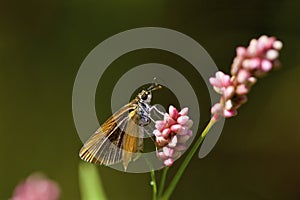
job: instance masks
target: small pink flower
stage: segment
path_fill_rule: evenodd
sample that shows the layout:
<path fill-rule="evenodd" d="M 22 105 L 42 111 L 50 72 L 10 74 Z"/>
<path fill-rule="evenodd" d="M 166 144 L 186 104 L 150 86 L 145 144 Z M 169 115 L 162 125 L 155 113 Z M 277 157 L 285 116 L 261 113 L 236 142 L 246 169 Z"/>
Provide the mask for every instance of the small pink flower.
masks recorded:
<path fill-rule="evenodd" d="M 57 184 L 54 182 L 44 177 L 43 175 L 39 174 L 34 174 L 30 176 L 25 180 L 25 181 L 21 183 L 15 188 L 13 196 L 10 200 L 59 200 L 60 190 Z"/>
<path fill-rule="evenodd" d="M 236 56 L 233 61 L 231 68 L 231 76 L 219 71 L 215 74 L 215 77 L 211 77 L 209 80 L 214 89 L 217 93 L 221 94 L 220 102 L 216 103 L 211 109 L 211 112 L 217 121 L 221 115 L 227 118 L 235 116 L 239 107 L 247 101 L 247 95 L 250 91 L 252 86 L 256 83 L 257 79 L 262 76 L 269 72 L 273 69 L 279 66 L 279 51 L 283 46 L 281 41 L 277 41 L 275 37 L 268 37 L 264 35 L 256 39 L 252 39 L 248 47 L 238 47 L 236 50 Z M 178 132 L 182 132 L 181 128 Z"/>
<path fill-rule="evenodd" d="M 215 91 L 218 93 L 223 94 L 224 90 L 231 85 L 232 85 L 232 83 L 230 79 L 230 76 L 227 75 L 220 71 L 219 71 L 214 75 L 216 76 L 209 79 L 210 83 L 214 86 Z"/>
<path fill-rule="evenodd" d="M 174 159 L 173 158 L 169 158 L 165 160 L 164 163 L 165 165 L 169 167 L 173 165 L 174 161 Z"/>
<path fill-rule="evenodd" d="M 168 110 L 170 112 L 164 114 L 164 120 L 160 120 L 156 121 L 155 125 L 156 129 L 152 132 L 156 137 L 156 142 L 158 146 L 163 147 L 157 152 L 157 157 L 163 161 L 166 166 L 171 166 L 173 163 L 175 158 L 177 158 L 186 148 L 185 144 L 192 135 L 192 131 L 189 129 L 193 126 L 193 121 L 189 118 L 188 113 L 188 108 L 184 108 L 179 112 L 175 107 L 171 105 Z"/>

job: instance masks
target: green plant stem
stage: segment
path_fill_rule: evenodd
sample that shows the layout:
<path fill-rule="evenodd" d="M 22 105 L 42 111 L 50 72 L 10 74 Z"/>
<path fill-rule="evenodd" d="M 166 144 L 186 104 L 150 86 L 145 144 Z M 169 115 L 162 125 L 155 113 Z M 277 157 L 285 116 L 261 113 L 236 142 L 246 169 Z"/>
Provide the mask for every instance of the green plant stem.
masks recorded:
<path fill-rule="evenodd" d="M 168 200 L 176 187 L 186 168 L 191 160 L 193 156 L 196 152 L 198 148 L 199 148 L 205 137 L 213 125 L 215 124 L 216 120 L 213 118 L 212 117 L 210 121 L 204 130 L 201 135 L 197 140 L 195 144 L 190 151 L 181 165 L 173 179 L 167 189 L 163 196 L 159 199 L 163 200 Z"/>
<path fill-rule="evenodd" d="M 158 197 L 160 197 L 161 196 L 164 190 L 165 183 L 167 174 L 169 167 L 165 167 L 162 174 L 160 185 L 159 184 Z"/>
<path fill-rule="evenodd" d="M 156 181 L 155 172 L 154 170 L 151 170 L 151 183 L 153 190 L 153 198 L 151 199 L 156 200 L 157 198 L 157 185 Z"/>

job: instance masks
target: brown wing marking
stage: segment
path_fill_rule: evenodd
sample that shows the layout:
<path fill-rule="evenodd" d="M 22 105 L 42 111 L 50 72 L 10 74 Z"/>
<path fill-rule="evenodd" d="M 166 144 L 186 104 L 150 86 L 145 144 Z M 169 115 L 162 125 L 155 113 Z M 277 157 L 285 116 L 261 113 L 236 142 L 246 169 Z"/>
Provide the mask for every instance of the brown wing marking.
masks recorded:
<path fill-rule="evenodd" d="M 132 154 L 137 152 L 139 149 L 140 138 L 139 137 L 139 127 L 137 124 L 137 123 L 139 116 L 135 113 L 131 113 L 132 116 L 130 121 L 128 122 L 126 130 L 126 134 L 124 135 L 123 146 L 123 165 L 125 170 L 126 170 L 128 165 L 132 158 Z"/>
<path fill-rule="evenodd" d="M 131 113 L 135 111 L 137 106 L 135 102 L 131 102 L 123 107 L 107 120 L 93 135 L 89 138 L 80 151 L 79 156 L 84 160 L 88 162 L 100 164 L 109 165 L 117 163 L 121 161 L 122 159 L 123 142 L 123 138 L 125 134 L 124 130 L 126 130 L 127 125 L 130 120 Z"/>

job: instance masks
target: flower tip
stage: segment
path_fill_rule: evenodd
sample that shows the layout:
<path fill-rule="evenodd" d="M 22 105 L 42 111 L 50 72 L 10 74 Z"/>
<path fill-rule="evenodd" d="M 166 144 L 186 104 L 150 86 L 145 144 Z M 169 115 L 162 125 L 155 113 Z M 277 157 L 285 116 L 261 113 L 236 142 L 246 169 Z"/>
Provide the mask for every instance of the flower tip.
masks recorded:
<path fill-rule="evenodd" d="M 178 110 L 172 105 L 170 105 L 169 108 L 169 116 L 174 119 L 177 119 L 178 115 Z"/>
<path fill-rule="evenodd" d="M 277 50 L 281 50 L 283 46 L 283 43 L 281 41 L 277 40 L 273 43 L 273 48 Z"/>
<path fill-rule="evenodd" d="M 178 123 L 181 125 L 185 125 L 186 123 L 189 119 L 189 117 L 185 115 L 183 116 L 178 117 L 177 122 Z"/>
<path fill-rule="evenodd" d="M 169 167 L 173 165 L 174 161 L 172 158 L 170 158 L 164 161 L 164 163 L 165 165 Z"/>
<path fill-rule="evenodd" d="M 265 72 L 269 72 L 272 68 L 272 63 L 270 61 L 265 59 L 265 60 L 262 61 L 261 66 L 262 70 Z"/>
<path fill-rule="evenodd" d="M 180 116 L 187 115 L 188 115 L 188 111 L 189 111 L 188 107 L 186 107 L 182 109 L 181 110 L 179 113 Z"/>

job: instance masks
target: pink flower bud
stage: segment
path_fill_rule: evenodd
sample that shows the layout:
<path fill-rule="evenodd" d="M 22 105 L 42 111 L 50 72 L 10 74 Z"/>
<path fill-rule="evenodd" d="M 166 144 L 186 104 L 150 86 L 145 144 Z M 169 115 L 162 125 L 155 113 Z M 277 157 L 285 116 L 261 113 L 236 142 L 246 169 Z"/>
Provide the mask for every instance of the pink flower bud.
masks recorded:
<path fill-rule="evenodd" d="M 260 67 L 261 63 L 261 59 L 256 57 L 251 59 L 250 60 L 248 69 L 252 70 L 257 69 Z"/>
<path fill-rule="evenodd" d="M 184 144 L 180 144 L 176 146 L 175 149 L 177 151 L 182 151 L 186 150 L 186 146 Z"/>
<path fill-rule="evenodd" d="M 155 129 L 153 132 L 153 134 L 157 137 L 161 137 L 162 135 L 162 134 L 159 130 Z"/>
<path fill-rule="evenodd" d="M 171 131 L 176 133 L 180 130 L 182 129 L 182 125 L 178 124 L 174 124 L 176 125 L 172 125 L 170 128 Z"/>
<path fill-rule="evenodd" d="M 165 122 L 163 120 L 159 120 L 155 122 L 155 128 L 159 130 L 159 131 L 163 131 L 162 130 L 164 127 L 165 126 Z"/>
<path fill-rule="evenodd" d="M 233 106 L 232 100 L 227 100 L 225 104 L 225 108 L 226 110 L 230 110 L 234 107 Z"/>
<path fill-rule="evenodd" d="M 223 93 L 225 100 L 231 98 L 234 94 L 235 90 L 234 92 L 235 89 L 234 86 L 230 86 L 226 88 Z"/>
<path fill-rule="evenodd" d="M 234 116 L 238 113 L 237 112 L 234 108 L 233 110 L 224 110 L 223 114 L 225 118 L 226 117 L 229 118 Z"/>
<path fill-rule="evenodd" d="M 174 161 L 172 158 L 170 158 L 164 161 L 164 163 L 165 165 L 170 167 L 171 166 L 173 165 Z"/>
<path fill-rule="evenodd" d="M 246 56 L 247 50 L 245 47 L 237 47 L 236 49 L 236 53 L 238 57 L 242 57 Z"/>
<path fill-rule="evenodd" d="M 171 118 L 176 119 L 177 119 L 178 115 L 178 111 L 174 106 L 170 105 L 169 108 L 169 114 Z"/>
<path fill-rule="evenodd" d="M 190 129 L 192 126 L 193 125 L 193 121 L 192 120 L 188 120 L 185 125 L 186 126 Z"/>
<path fill-rule="evenodd" d="M 180 116 L 179 118 L 178 116 L 177 123 L 178 123 L 182 125 L 186 125 L 185 124 L 189 119 L 189 117 L 187 116 Z"/>
<path fill-rule="evenodd" d="M 186 135 L 188 132 L 189 128 L 185 126 L 184 126 L 176 133 L 179 135 Z"/>
<path fill-rule="evenodd" d="M 164 118 L 165 126 L 168 127 L 176 123 L 176 122 L 173 118 L 172 119 L 168 113 L 165 113 Z"/>
<path fill-rule="evenodd" d="M 186 107 L 182 109 L 179 113 L 180 116 L 187 115 L 188 113 L 188 108 Z"/>
<path fill-rule="evenodd" d="M 173 137 L 169 143 L 168 146 L 173 148 L 174 147 L 177 145 L 178 140 L 176 135 L 174 136 Z"/>
<path fill-rule="evenodd" d="M 277 40 L 277 42 L 276 40 L 273 44 L 273 48 L 277 50 L 281 50 L 283 46 L 283 43 L 282 42 Z"/>
<path fill-rule="evenodd" d="M 172 131 L 168 128 L 167 128 L 163 130 L 161 134 L 164 138 L 168 138 L 171 132 Z"/>
<path fill-rule="evenodd" d="M 157 152 L 157 157 L 162 160 L 164 160 L 168 158 L 164 153 L 165 152 Z"/>
<path fill-rule="evenodd" d="M 164 152 L 165 156 L 170 157 L 172 157 L 174 153 L 174 149 L 167 147 L 163 147 L 163 154 Z"/>
<path fill-rule="evenodd" d="M 211 112 L 213 114 L 219 114 L 223 113 L 223 107 L 220 103 L 216 103 L 213 107 L 212 105 Z"/>
<path fill-rule="evenodd" d="M 236 89 L 236 93 L 239 95 L 244 95 L 248 93 L 249 92 L 249 88 L 244 84 L 239 84 L 241 85 L 238 85 Z"/>
<path fill-rule="evenodd" d="M 267 61 L 266 59 L 262 61 L 261 67 L 264 72 L 267 72 L 271 70 L 272 68 L 272 64 L 268 59 Z"/>
<path fill-rule="evenodd" d="M 255 84 L 257 80 L 255 77 L 249 77 L 247 85 L 250 87 L 251 86 Z"/>
<path fill-rule="evenodd" d="M 271 49 L 272 50 L 268 50 L 266 53 L 266 58 L 271 61 L 272 61 L 278 58 L 279 54 L 277 50 Z"/>
<path fill-rule="evenodd" d="M 211 77 L 209 80 L 212 85 L 218 88 L 227 87 L 232 84 L 230 78 L 230 76 L 223 73 L 224 72 L 219 71 L 217 73 L 216 71 L 215 77 Z"/>
<path fill-rule="evenodd" d="M 160 146 L 164 146 L 168 144 L 168 140 L 163 137 L 156 137 L 156 143 Z"/>
<path fill-rule="evenodd" d="M 237 76 L 237 81 L 240 83 L 246 83 L 248 79 L 250 76 L 250 74 L 248 70 L 243 69 L 241 70 L 240 70 Z"/>

